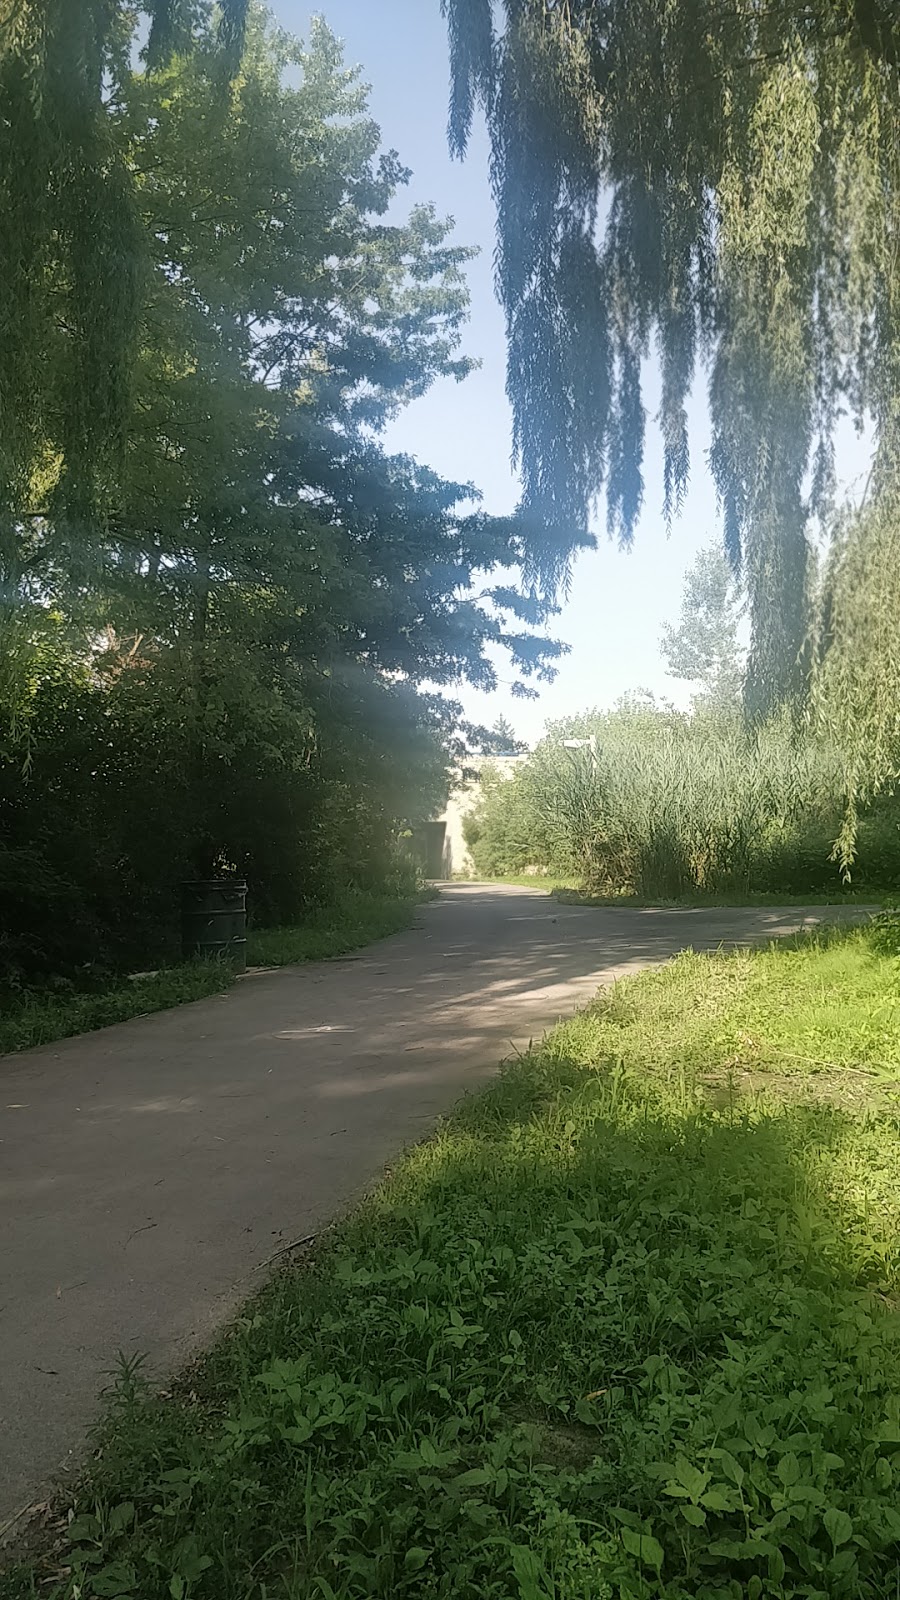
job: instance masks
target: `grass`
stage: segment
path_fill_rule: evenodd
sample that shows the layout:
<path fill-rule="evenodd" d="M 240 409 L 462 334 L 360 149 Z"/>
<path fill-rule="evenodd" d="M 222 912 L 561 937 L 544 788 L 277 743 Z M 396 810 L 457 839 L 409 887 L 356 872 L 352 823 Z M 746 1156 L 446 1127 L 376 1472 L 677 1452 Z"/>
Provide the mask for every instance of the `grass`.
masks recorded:
<path fill-rule="evenodd" d="M 559 891 L 577 891 L 578 880 L 574 877 L 548 873 L 547 874 L 503 875 L 496 878 L 479 880 L 486 882 L 492 882 L 530 889 L 536 892 L 555 894 Z"/>
<path fill-rule="evenodd" d="M 567 1054 L 580 1065 L 589 1065 L 599 1051 L 631 1074 L 685 1072 L 693 1083 L 757 1074 L 799 1077 L 815 1093 L 819 1074 L 865 1075 L 873 1080 L 900 1078 L 900 960 L 881 948 L 883 924 L 849 930 L 833 928 L 780 940 L 765 948 L 706 956 L 687 951 L 663 968 L 612 988 L 594 1008 L 577 1016 L 563 1031 Z"/>
<path fill-rule="evenodd" d="M 251 930 L 248 935 L 247 958 L 250 965 L 278 966 L 339 956 L 410 926 L 415 906 L 424 898 L 433 898 L 438 891 L 428 890 L 418 897 L 404 898 L 358 892 L 345 894 L 333 905 L 314 912 L 303 924 L 279 928 Z"/>
<path fill-rule="evenodd" d="M 81 992 L 72 987 L 35 991 L 4 997 L 0 1005 L 0 1054 L 27 1049 L 218 993 L 236 980 L 227 965 L 218 961 L 193 961 L 171 966 L 133 979 L 119 978 L 103 989 Z M 247 939 L 247 960 L 249 966 L 278 966 L 339 956 L 409 926 L 418 900 L 356 891 L 343 893 L 333 904 L 315 909 L 301 925 L 249 930 Z"/>
<path fill-rule="evenodd" d="M 900 1126 L 895 1097 L 900 1066 L 898 933 L 888 918 L 876 927 L 793 940 L 763 952 L 681 957 L 662 970 L 623 981 L 507 1070 L 401 1161 L 381 1190 L 304 1261 L 284 1270 L 170 1396 L 155 1395 L 132 1366 L 115 1389 L 74 1519 L 44 1562 L 0 1578 L 1 1599 L 127 1597 L 131 1600 L 400 1600 L 816 1600 L 895 1600 L 900 1588 Z"/>
<path fill-rule="evenodd" d="M 787 712 L 751 727 L 738 713 L 686 715 L 671 710 L 623 706 L 610 713 L 589 712 L 571 723 L 569 732 L 596 736 L 596 760 L 575 759 L 561 744 L 558 729 L 542 741 L 508 781 L 486 780 L 467 833 L 480 870 L 518 873 L 551 862 L 580 875 L 583 885 L 601 893 L 627 890 L 650 900 L 720 892 L 730 898 L 735 884 L 774 889 L 837 891 L 838 870 L 829 863 L 843 814 L 845 785 L 840 751 L 801 734 Z M 899 834 L 890 804 L 879 804 L 860 820 L 855 873 L 871 882 L 897 882 Z"/>
<path fill-rule="evenodd" d="M 800 906 L 881 905 L 884 900 L 894 897 L 894 891 L 864 890 L 845 890 L 839 887 L 829 893 L 808 892 L 803 894 L 747 890 L 742 892 L 695 894 L 673 898 L 640 896 L 627 894 L 592 894 L 563 884 L 551 891 L 562 903 L 602 907 L 616 906 L 698 908 L 740 906 Z"/>
<path fill-rule="evenodd" d="M 545 875 L 502 876 L 491 881 L 550 894 L 564 904 L 600 907 L 660 907 L 699 908 L 721 906 L 798 906 L 856 904 L 879 905 L 886 899 L 895 898 L 895 891 L 843 889 L 839 884 L 832 892 L 796 894 L 753 891 L 684 896 L 679 898 L 645 897 L 625 893 L 604 895 L 589 893 L 580 888 L 577 879 L 549 874 Z"/>

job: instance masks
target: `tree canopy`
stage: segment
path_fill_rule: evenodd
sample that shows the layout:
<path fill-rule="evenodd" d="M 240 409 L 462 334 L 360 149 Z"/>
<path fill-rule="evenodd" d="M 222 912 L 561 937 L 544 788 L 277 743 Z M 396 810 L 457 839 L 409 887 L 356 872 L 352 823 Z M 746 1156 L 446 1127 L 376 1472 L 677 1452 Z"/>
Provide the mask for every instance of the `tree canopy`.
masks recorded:
<path fill-rule="evenodd" d="M 496 645 L 514 660 L 522 690 L 549 671 L 556 648 L 534 630 L 544 608 L 502 576 L 526 560 L 521 523 L 483 515 L 473 486 L 451 483 L 381 444 L 385 422 L 438 378 L 463 379 L 471 365 L 459 347 L 468 303 L 464 270 L 471 253 L 430 206 L 388 222 L 387 211 L 408 175 L 367 114 L 365 93 L 322 22 L 304 48 L 254 10 L 225 77 L 221 24 L 206 7 L 169 8 L 153 18 L 143 62 L 136 57 L 136 17 L 104 6 L 103 89 L 92 108 L 107 154 L 93 177 L 109 208 L 109 247 L 138 263 L 117 320 L 94 326 L 116 273 L 100 233 L 84 232 L 80 288 L 63 222 L 75 200 L 45 166 L 39 196 L 47 230 L 32 241 L 33 319 L 14 329 L 26 392 L 7 462 L 0 588 L 3 677 L 0 687 L 0 874 L 12 919 L 40 940 L 52 926 L 65 944 L 110 949 L 125 923 L 153 928 L 171 911 L 178 876 L 230 869 L 251 876 L 257 913 L 285 917 L 333 883 L 389 870 L 391 835 L 440 795 L 457 709 L 437 692 L 465 681 L 492 688 Z M 6 60 L 0 96 L 21 92 L 27 126 L 47 121 L 47 100 L 26 95 L 22 51 Z M 119 349 L 127 330 L 127 371 L 114 395 L 91 390 L 107 339 Z M 49 14 L 46 49 L 60 49 L 65 9 Z M 173 18 L 191 21 L 190 38 L 171 48 Z"/>
<path fill-rule="evenodd" d="M 701 362 L 708 372 L 713 435 L 710 460 L 723 512 L 726 549 L 745 575 L 754 623 L 748 683 L 750 705 L 763 711 L 797 687 L 809 579 L 808 514 L 827 505 L 833 486 L 835 426 L 842 411 L 875 418 L 880 480 L 896 473 L 900 383 L 899 156 L 900 44 L 893 0 L 561 0 L 444 0 L 454 66 L 449 135 L 456 151 L 466 150 L 476 104 L 486 112 L 497 215 L 497 281 L 509 332 L 508 385 L 527 504 L 548 529 L 539 564 L 551 587 L 576 547 L 590 540 L 590 505 L 604 488 L 610 530 L 628 543 L 642 502 L 645 417 L 641 366 L 655 341 L 661 373 L 660 421 L 665 453 L 665 515 L 676 514 L 690 473 L 686 401 Z"/>
<path fill-rule="evenodd" d="M 812 664 L 811 718 L 841 749 L 845 814 L 834 852 L 847 874 L 854 866 L 858 852 L 861 816 L 865 806 L 882 793 L 895 787 L 900 774 L 900 652 L 896 646 L 900 609 L 900 503 L 897 492 L 884 492 L 858 511 L 843 517 L 829 554 L 820 592 Z"/>
<path fill-rule="evenodd" d="M 118 135 L 123 101 L 133 81 L 132 60 L 140 24 L 146 32 L 144 56 L 149 68 L 198 48 L 214 48 L 226 78 L 240 58 L 248 0 L 223 0 L 212 27 L 212 6 L 179 0 L 146 0 L 137 6 L 122 0 L 2 0 L 0 7 L 0 205 L 4 219 L 0 248 L 4 301 L 0 317 L 0 508 L 8 510 L 47 463 L 46 433 L 64 453 L 55 467 L 69 501 L 92 499 L 123 436 L 142 282 L 149 265 L 126 148 Z"/>

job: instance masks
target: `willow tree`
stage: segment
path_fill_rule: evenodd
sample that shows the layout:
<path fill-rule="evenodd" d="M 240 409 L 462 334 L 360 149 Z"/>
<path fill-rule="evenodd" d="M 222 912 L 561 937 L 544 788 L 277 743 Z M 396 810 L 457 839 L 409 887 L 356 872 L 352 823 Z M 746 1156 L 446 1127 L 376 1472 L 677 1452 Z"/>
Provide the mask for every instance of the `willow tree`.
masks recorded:
<path fill-rule="evenodd" d="M 710 460 L 723 514 L 725 548 L 746 579 L 753 624 L 748 694 L 763 709 L 789 693 L 797 681 L 809 564 L 808 519 L 833 493 L 835 423 L 843 406 L 876 419 L 881 478 L 894 475 L 900 432 L 900 217 L 898 213 L 900 58 L 895 0 L 501 0 L 440 0 L 448 18 L 453 66 L 450 137 L 455 152 L 465 152 L 476 106 L 486 113 L 498 224 L 497 281 L 508 330 L 508 383 L 526 504 L 547 528 L 539 565 L 551 585 L 589 535 L 591 504 L 604 489 L 611 532 L 629 543 L 642 502 L 645 418 L 641 365 L 656 340 L 661 377 L 659 420 L 665 453 L 665 516 L 671 520 L 684 497 L 690 469 L 686 404 L 700 362 L 708 372 L 713 437 Z"/>
<path fill-rule="evenodd" d="M 829 555 L 820 598 L 812 677 L 812 710 L 816 723 L 837 743 L 843 758 L 844 815 L 834 854 L 848 875 L 856 858 L 859 817 L 866 804 L 895 789 L 900 775 L 900 649 L 897 642 L 900 613 L 900 491 L 886 489 L 858 512 L 843 518 Z"/>
<path fill-rule="evenodd" d="M 143 26 L 145 58 L 150 69 L 206 40 L 212 5 L 185 0 L 0 0 L 0 284 L 0 512 L 13 513 L 47 495 L 63 493 L 74 515 L 92 508 L 121 441 L 147 260 L 130 170 L 118 132 L 124 89 L 130 80 L 132 55 Z M 240 54 L 249 0 L 223 0 L 217 11 L 217 49 L 226 85 Z"/>

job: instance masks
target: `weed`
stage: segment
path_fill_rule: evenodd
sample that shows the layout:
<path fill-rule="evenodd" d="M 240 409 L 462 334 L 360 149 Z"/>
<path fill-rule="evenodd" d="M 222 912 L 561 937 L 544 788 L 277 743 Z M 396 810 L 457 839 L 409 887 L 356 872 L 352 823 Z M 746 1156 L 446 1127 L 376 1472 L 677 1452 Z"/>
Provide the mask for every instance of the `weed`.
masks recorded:
<path fill-rule="evenodd" d="M 4 996 L 0 1010 L 0 1053 L 19 1051 L 201 998 L 222 991 L 231 982 L 231 974 L 220 962 L 196 961 L 164 969 L 131 981 L 127 979 L 113 980 L 109 987 L 82 993 L 75 988 L 30 990 L 23 993 Z"/>

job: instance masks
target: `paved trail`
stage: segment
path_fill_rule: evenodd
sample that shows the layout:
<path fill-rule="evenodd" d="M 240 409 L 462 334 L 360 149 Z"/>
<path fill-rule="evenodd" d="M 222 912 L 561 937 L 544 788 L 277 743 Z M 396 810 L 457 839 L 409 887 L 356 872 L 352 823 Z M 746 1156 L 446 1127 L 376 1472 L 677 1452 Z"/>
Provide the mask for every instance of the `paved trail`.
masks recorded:
<path fill-rule="evenodd" d="M 347 1207 L 396 1153 L 495 1068 L 499 1060 L 587 1000 L 604 980 L 664 959 L 683 948 L 753 941 L 838 915 L 833 909 L 593 910 L 558 906 L 540 893 L 503 887 L 458 884 L 420 911 L 415 928 L 342 960 L 249 976 L 229 993 L 0 1061 L 0 1525 L 38 1492 L 43 1481 L 78 1451 L 117 1352 L 146 1352 L 157 1370 L 176 1364 L 207 1340 L 258 1282 L 279 1247 L 312 1233 Z"/>

